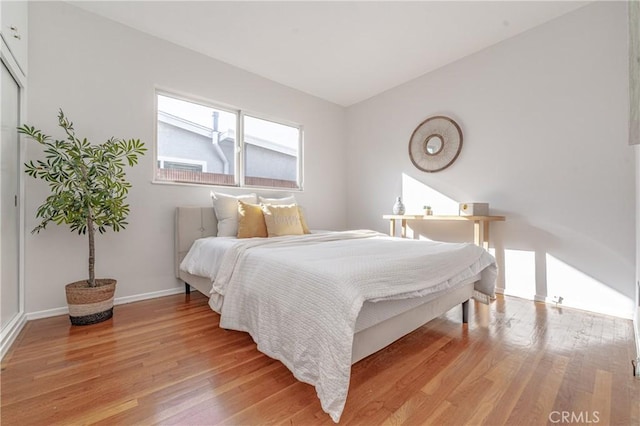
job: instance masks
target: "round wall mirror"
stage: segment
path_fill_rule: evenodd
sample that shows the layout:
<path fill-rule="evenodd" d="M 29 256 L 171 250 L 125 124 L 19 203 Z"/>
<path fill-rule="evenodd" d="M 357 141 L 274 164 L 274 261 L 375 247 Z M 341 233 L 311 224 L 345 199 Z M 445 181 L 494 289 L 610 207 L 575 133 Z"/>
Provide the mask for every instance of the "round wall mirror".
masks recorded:
<path fill-rule="evenodd" d="M 425 152 L 429 155 L 437 155 L 442 149 L 444 145 L 443 138 L 439 135 L 430 135 L 425 141 Z"/>
<path fill-rule="evenodd" d="M 435 172 L 440 171 L 450 166 L 457 158 L 461 150 L 463 138 L 462 132 L 457 123 L 450 118 L 443 116 L 435 116 L 427 119 L 419 125 L 414 131 L 409 142 L 409 155 L 412 162 L 418 169 L 427 172 Z"/>

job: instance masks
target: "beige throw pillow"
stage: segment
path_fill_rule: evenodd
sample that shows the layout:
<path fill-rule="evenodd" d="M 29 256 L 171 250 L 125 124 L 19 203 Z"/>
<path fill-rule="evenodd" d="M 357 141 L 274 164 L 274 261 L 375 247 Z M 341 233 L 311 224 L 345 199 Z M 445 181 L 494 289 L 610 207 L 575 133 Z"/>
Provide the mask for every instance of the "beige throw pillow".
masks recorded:
<path fill-rule="evenodd" d="M 294 204 L 290 205 L 262 205 L 268 236 L 271 237 L 289 235 L 300 235 L 304 234 L 300 218 L 299 210 L 297 205 Z"/>
<path fill-rule="evenodd" d="M 261 204 L 274 205 L 286 205 L 297 204 L 297 202 L 294 195 L 282 198 L 266 198 L 258 195 L 258 200 Z M 299 204 L 298 206 L 301 223 L 303 230 L 304 234 L 309 234 L 311 233 L 309 229 L 304 215 L 303 209 Z"/>
<path fill-rule="evenodd" d="M 246 203 L 238 199 L 238 229 L 237 238 L 248 238 L 259 237 L 266 238 L 268 235 L 262 208 L 260 205 Z"/>

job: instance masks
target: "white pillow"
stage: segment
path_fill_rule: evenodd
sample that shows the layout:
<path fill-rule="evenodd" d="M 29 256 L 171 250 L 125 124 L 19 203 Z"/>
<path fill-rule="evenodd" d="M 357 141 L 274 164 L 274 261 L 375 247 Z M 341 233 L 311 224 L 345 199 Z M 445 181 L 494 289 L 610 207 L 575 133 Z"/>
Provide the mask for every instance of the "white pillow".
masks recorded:
<path fill-rule="evenodd" d="M 284 205 L 297 204 L 294 194 L 290 196 L 282 198 L 266 198 L 261 196 L 257 197 L 259 198 L 259 203 L 263 204 L 276 205 Z"/>
<path fill-rule="evenodd" d="M 227 194 L 212 192 L 211 195 L 214 209 L 217 219 L 217 237 L 236 237 L 238 230 L 238 200 L 241 200 L 246 203 L 255 204 L 257 203 L 257 197 L 255 193 L 245 195 L 235 196 Z"/>

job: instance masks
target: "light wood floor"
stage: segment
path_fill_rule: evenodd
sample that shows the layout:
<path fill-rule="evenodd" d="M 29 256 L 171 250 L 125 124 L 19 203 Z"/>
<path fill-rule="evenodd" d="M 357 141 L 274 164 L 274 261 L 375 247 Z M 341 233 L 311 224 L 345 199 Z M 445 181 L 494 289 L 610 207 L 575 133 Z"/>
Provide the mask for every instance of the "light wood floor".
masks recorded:
<path fill-rule="evenodd" d="M 66 316 L 29 322 L 2 363 L 1 384 L 1 425 L 118 424 L 246 425 L 272 423 L 309 425 L 333 423 L 321 409 L 313 388 L 296 380 L 282 364 L 258 352 L 248 334 L 218 328 L 219 316 L 210 310 L 204 297 L 195 291 L 191 296 L 177 295 L 115 307 L 115 319 L 93 326 L 71 327 Z M 473 303 L 469 326 L 461 326 L 459 307 L 352 367 L 350 391 L 340 424 L 526 425 L 567 424 L 640 425 L 640 379 L 632 377 L 631 359 L 635 356 L 631 321 L 500 296 L 490 307 Z"/>

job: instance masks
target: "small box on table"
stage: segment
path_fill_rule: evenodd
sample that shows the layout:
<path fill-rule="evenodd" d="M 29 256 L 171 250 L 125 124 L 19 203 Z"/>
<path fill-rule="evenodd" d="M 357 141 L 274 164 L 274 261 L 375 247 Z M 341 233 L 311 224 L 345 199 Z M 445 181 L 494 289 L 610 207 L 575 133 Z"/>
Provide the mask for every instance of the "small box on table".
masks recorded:
<path fill-rule="evenodd" d="M 489 216 L 489 203 L 480 203 L 474 202 L 472 203 L 459 203 L 459 216 Z"/>

